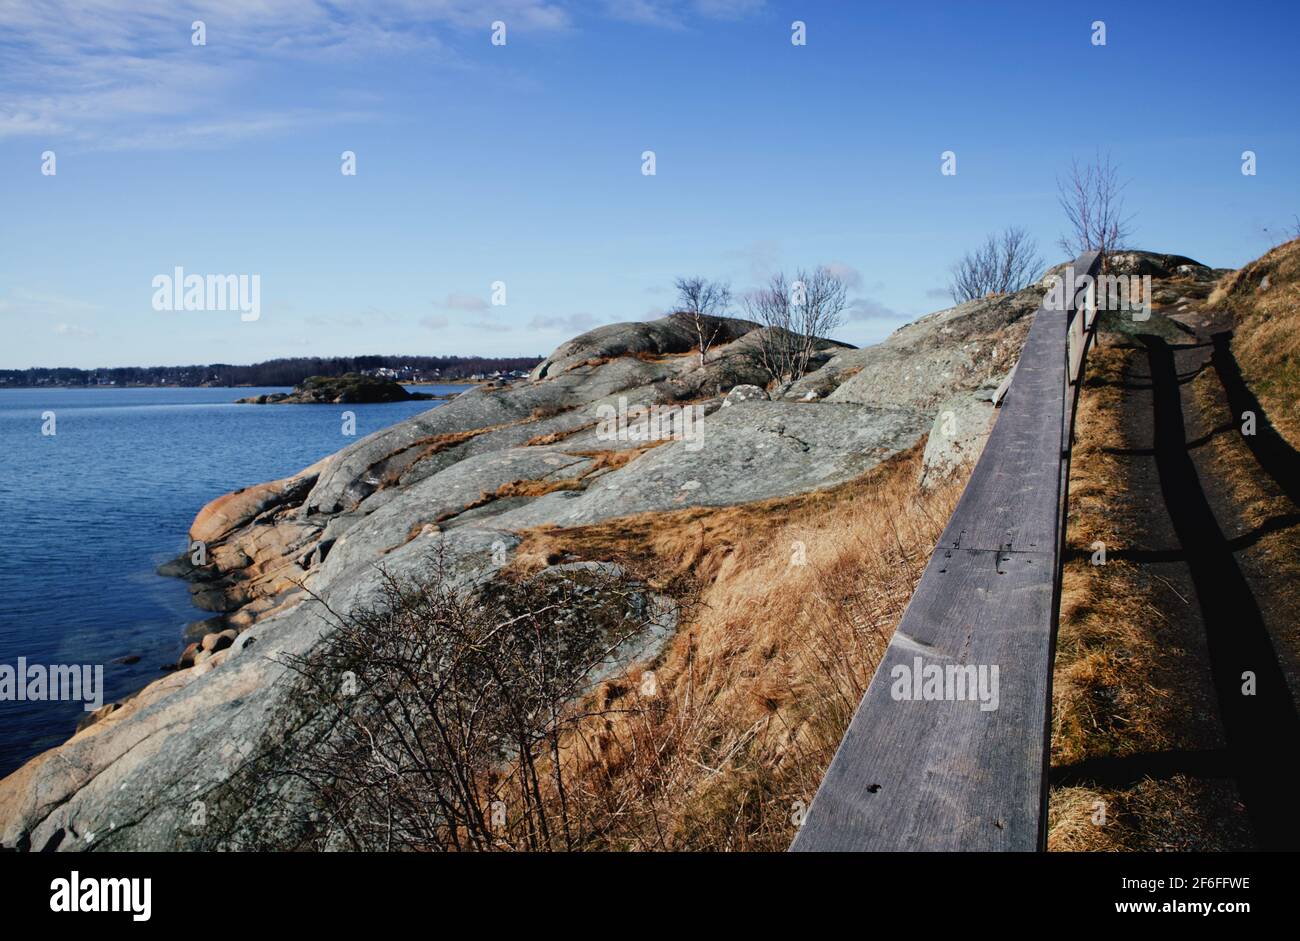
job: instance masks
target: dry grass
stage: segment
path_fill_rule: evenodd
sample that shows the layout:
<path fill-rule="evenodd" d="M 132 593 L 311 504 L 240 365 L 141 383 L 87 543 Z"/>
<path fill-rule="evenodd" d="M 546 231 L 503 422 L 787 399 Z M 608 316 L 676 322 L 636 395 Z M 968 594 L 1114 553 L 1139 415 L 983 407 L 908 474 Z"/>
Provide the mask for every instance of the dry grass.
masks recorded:
<path fill-rule="evenodd" d="M 1200 638 L 1188 630 L 1186 613 L 1193 602 L 1148 567 L 1113 556 L 1125 549 L 1154 547 L 1125 497 L 1130 483 L 1127 459 L 1106 450 L 1145 446 L 1126 439 L 1122 419 L 1122 382 L 1130 359 L 1146 355 L 1105 334 L 1088 362 L 1089 383 L 1081 396 L 1071 470 L 1068 544 L 1075 556 L 1065 562 L 1053 690 L 1051 764 L 1058 768 L 1097 758 L 1120 758 L 1185 749 L 1215 749 L 1223 746 Z M 1049 799 L 1049 851 L 1079 851 L 1223 849 L 1248 846 L 1249 836 L 1232 784 L 1177 775 L 1164 779 L 1144 778 L 1124 787 L 1078 786 L 1052 788 Z M 1093 542 L 1106 543 L 1107 564 L 1092 565 Z M 1104 826 L 1097 814 L 1104 806 Z"/>
<path fill-rule="evenodd" d="M 427 437 L 412 443 L 392 457 L 405 458 L 409 455 L 414 455 L 408 460 L 394 461 L 391 457 L 382 462 L 379 471 L 379 489 L 385 489 L 399 483 L 403 475 L 412 467 L 432 456 L 450 448 L 457 446 L 484 434 L 508 427 L 508 424 L 498 424 L 464 431 L 440 434 Z"/>
<path fill-rule="evenodd" d="M 1232 348 L 1246 381 L 1267 411 L 1273 424 L 1292 447 L 1300 448 L 1300 238 L 1277 247 L 1252 263 L 1224 278 L 1209 300 L 1211 306 L 1227 306 L 1236 318 Z"/>
<path fill-rule="evenodd" d="M 1049 813 L 1050 851 L 1138 851 L 1151 852 L 1250 848 L 1251 836 L 1242 814 L 1223 814 L 1224 807 L 1231 807 L 1237 799 L 1234 786 L 1228 781 L 1206 781 L 1178 775 L 1159 781 L 1145 779 L 1122 791 L 1077 787 L 1054 790 Z M 1104 826 L 1094 822 L 1103 820 L 1098 802 L 1104 802 Z"/>
<path fill-rule="evenodd" d="M 1080 400 L 1071 470 L 1068 549 L 1082 557 L 1068 559 L 1064 569 L 1053 695 L 1052 764 L 1070 765 L 1086 758 L 1168 748 L 1174 743 L 1168 731 L 1174 721 L 1169 697 L 1147 681 L 1163 662 L 1181 655 L 1160 636 L 1169 619 L 1163 607 L 1173 592 L 1156 593 L 1150 577 L 1130 562 L 1110 557 L 1141 540 L 1133 515 L 1116 497 L 1127 489 L 1125 460 L 1106 449 L 1127 447 L 1121 421 L 1121 389 L 1111 383 L 1121 382 L 1130 350 L 1100 344 L 1091 355 L 1088 367 L 1090 381 Z M 1108 556 L 1105 566 L 1092 564 L 1093 543 L 1104 542 Z"/>
<path fill-rule="evenodd" d="M 514 563 L 521 572 L 576 559 L 616 559 L 659 586 L 694 597 L 693 613 L 654 668 L 653 693 L 645 693 L 641 672 L 601 686 L 591 706 L 599 715 L 578 726 L 565 747 L 567 799 L 589 849 L 785 850 L 795 834 L 795 811 L 809 803 L 962 488 L 958 479 L 926 493 L 917 488 L 920 446 L 848 484 L 826 491 L 735 506 L 638 515 L 575 529 L 528 531 Z"/>
<path fill-rule="evenodd" d="M 1291 684 L 1292 697 L 1300 701 L 1300 631 L 1296 631 L 1295 612 L 1300 611 L 1300 523 L 1294 521 L 1300 510 L 1261 470 L 1237 424 L 1230 424 L 1228 431 L 1212 435 L 1201 456 L 1213 473 L 1215 503 L 1227 537 L 1252 536 L 1252 541 L 1238 552 L 1238 558 L 1256 586 L 1256 595 L 1269 626 L 1273 644 Z M 1219 426 L 1230 417 L 1220 384 L 1211 370 L 1199 375 L 1192 386 L 1205 430 Z M 1300 321 L 1295 322 L 1296 333 L 1300 333 Z"/>
<path fill-rule="evenodd" d="M 549 445 L 555 444 L 583 431 L 587 430 L 596 426 L 599 422 L 593 421 L 588 423 L 565 430 L 560 430 L 536 436 L 530 439 L 525 443 L 524 447 Z"/>

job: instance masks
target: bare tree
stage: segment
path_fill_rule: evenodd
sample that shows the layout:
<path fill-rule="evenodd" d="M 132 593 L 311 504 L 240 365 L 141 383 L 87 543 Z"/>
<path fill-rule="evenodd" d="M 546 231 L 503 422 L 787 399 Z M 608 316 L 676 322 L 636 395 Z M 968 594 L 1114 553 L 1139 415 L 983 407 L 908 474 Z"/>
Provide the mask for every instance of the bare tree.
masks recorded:
<path fill-rule="evenodd" d="M 490 591 L 464 588 L 439 555 L 427 575 L 405 582 L 385 574 L 382 600 L 343 616 L 333 612 L 327 641 L 313 654 L 284 660 L 301 679 L 299 701 L 317 731 L 265 758 L 250 778 L 260 799 L 271 799 L 301 848 L 366 850 L 575 849 L 580 836 L 574 829 L 565 751 L 576 723 L 604 713 L 587 709 L 583 698 L 601 678 L 618 669 L 620 652 L 673 613 L 615 564 L 546 572 L 520 583 L 500 582 Z"/>
<path fill-rule="evenodd" d="M 1126 184 L 1119 182 L 1118 167 L 1112 164 L 1109 154 L 1102 156 L 1099 151 L 1091 163 L 1081 166 L 1077 159 L 1073 160 L 1070 173 L 1065 180 L 1057 179 L 1059 202 L 1065 212 L 1069 229 L 1060 239 L 1059 245 L 1072 258 L 1086 251 L 1097 250 L 1102 252 L 1104 265 L 1106 256 L 1122 247 L 1132 233 L 1131 225 L 1132 217 L 1125 217 L 1122 192 Z"/>
<path fill-rule="evenodd" d="M 756 354 L 763 369 L 777 383 L 797 380 L 805 374 L 819 338 L 824 337 L 841 325 L 847 302 L 847 288 L 841 279 L 822 266 L 809 273 L 799 271 L 794 282 L 787 282 L 784 273 L 775 274 L 766 286 L 745 298 L 745 305 L 749 317 L 767 328 L 759 334 Z"/>
<path fill-rule="evenodd" d="M 710 281 L 700 277 L 677 278 L 675 285 L 678 292 L 678 310 L 676 316 L 688 322 L 696 333 L 701 366 L 705 364 L 708 350 L 723 329 L 719 318 L 724 315 L 732 300 L 731 288 L 726 283 Z"/>
<path fill-rule="evenodd" d="M 951 268 L 952 276 L 949 291 L 955 302 L 959 303 L 993 294 L 1002 294 L 1018 291 L 1029 285 L 1044 263 L 1037 252 L 1037 243 L 1030 238 L 1025 228 L 1007 227 L 1000 235 L 991 233 L 981 247 L 967 254 Z"/>

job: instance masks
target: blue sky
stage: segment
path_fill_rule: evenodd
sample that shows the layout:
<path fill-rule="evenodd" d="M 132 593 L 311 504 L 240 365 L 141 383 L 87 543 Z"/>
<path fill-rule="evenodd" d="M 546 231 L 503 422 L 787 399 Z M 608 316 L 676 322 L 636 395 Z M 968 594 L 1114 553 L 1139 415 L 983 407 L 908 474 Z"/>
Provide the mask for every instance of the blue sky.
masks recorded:
<path fill-rule="evenodd" d="M 1099 147 L 1121 166 L 1137 247 L 1187 254 L 1214 266 L 1237 266 L 1263 253 L 1300 211 L 1299 7 L 1293 3 L 848 3 L 741 0 L 631 0 L 622 4 L 557 0 L 376 0 L 363 4 L 286 0 L 37 2 L 0 3 L 0 367 L 252 362 L 277 356 L 361 354 L 541 354 L 595 324 L 657 316 L 670 307 L 672 278 L 688 273 L 726 279 L 741 293 L 777 270 L 832 263 L 848 279 L 855 304 L 839 339 L 865 345 L 920 314 L 946 306 L 947 267 L 988 232 L 1012 223 L 1028 227 L 1049 263 L 1060 259 L 1055 176 Z M 196 274 L 260 274 L 262 318 L 248 324 L 229 311 L 154 311 L 152 278 L 179 265 Z M 1241 175 L 1241 151 L 1256 151 L 1258 175 Z M 940 175 L 942 151 L 957 153 L 957 176 Z M 489 305 L 492 281 L 506 282 L 507 305 Z M 357 153 L 357 176 L 339 173 L 343 150 Z M 807 46 L 791 45 L 791 21 L 806 22 Z M 191 21 L 205 21 L 207 45 L 191 45 Z M 489 43 L 493 20 L 506 22 L 506 46 Z M 57 175 L 41 175 L 42 152 L 56 153 Z M 1107 45 L 1091 45 L 1093 21 L 1105 21 Z M 642 151 L 656 152 L 656 175 L 642 175 Z"/>

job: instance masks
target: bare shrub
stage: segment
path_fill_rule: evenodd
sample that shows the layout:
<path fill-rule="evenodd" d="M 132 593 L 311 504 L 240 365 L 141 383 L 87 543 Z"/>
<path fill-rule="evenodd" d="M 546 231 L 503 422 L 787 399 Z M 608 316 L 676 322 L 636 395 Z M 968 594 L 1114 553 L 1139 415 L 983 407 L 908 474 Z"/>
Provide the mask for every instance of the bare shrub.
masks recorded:
<path fill-rule="evenodd" d="M 755 353 L 760 364 L 772 381 L 779 383 L 797 380 L 806 373 L 818 339 L 826 337 L 842 324 L 847 301 L 847 287 L 841 279 L 822 266 L 809 273 L 799 270 L 794 281 L 788 282 L 783 272 L 774 275 L 768 284 L 744 298 L 748 316 L 766 328 L 759 335 Z"/>
<path fill-rule="evenodd" d="M 732 300 L 731 288 L 726 283 L 712 281 L 699 277 L 677 278 L 675 285 L 678 292 L 678 311 L 673 315 L 689 324 L 696 333 L 701 366 L 705 364 L 708 350 L 722 331 L 722 323 L 720 319 L 724 315 Z"/>
<path fill-rule="evenodd" d="M 1022 227 L 1008 227 L 1000 235 L 991 233 L 981 247 L 967 254 L 951 268 L 952 278 L 948 292 L 956 303 L 982 298 L 992 294 L 1013 293 L 1030 285 L 1044 262 L 1037 252 L 1037 244 Z"/>
<path fill-rule="evenodd" d="M 542 574 L 524 584 L 494 583 L 491 593 L 459 590 L 440 557 L 424 579 L 402 583 L 386 574 L 381 602 L 335 619 L 334 629 L 316 654 L 288 661 L 301 679 L 309 709 L 331 731 L 307 745 L 286 751 L 264 774 L 297 782 L 296 788 L 266 790 L 293 794 L 283 812 L 296 819 L 302 848 L 366 850 L 573 849 L 583 837 L 573 829 L 560 753 L 566 731 L 581 718 L 584 696 L 610 667 L 617 650 L 654 626 L 665 613 L 615 566 L 595 566 Z"/>
<path fill-rule="evenodd" d="M 1132 233 L 1132 216 L 1126 217 L 1122 192 L 1126 184 L 1119 181 L 1118 167 L 1112 164 L 1109 153 L 1103 157 L 1099 151 L 1092 161 L 1081 166 L 1076 158 L 1072 162 L 1070 172 L 1064 180 L 1058 177 L 1057 182 L 1059 202 L 1066 215 L 1069 230 L 1062 235 L 1058 245 L 1072 258 L 1086 251 L 1099 250 L 1106 256 L 1122 248 Z"/>

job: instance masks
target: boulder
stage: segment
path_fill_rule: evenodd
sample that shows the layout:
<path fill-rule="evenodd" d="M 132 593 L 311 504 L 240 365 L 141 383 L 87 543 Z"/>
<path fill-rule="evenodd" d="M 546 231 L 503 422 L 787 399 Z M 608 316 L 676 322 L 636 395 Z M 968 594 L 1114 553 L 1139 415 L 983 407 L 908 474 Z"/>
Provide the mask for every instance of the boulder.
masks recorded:
<path fill-rule="evenodd" d="M 991 431 L 995 408 L 990 398 L 978 392 L 970 392 L 951 397 L 940 404 L 926 442 L 920 479 L 923 486 L 932 486 L 946 479 L 963 466 L 973 465 L 980 455 Z"/>
<path fill-rule="evenodd" d="M 616 323 L 595 328 L 563 344 L 531 371 L 531 379 L 538 380 L 553 377 L 575 366 L 593 361 L 633 354 L 657 356 L 686 353 L 698 347 L 698 338 L 695 325 L 688 316 L 671 315 L 654 321 Z M 726 344 L 759 327 L 756 323 L 730 318 L 705 317 L 709 330 L 715 334 L 715 344 Z"/>
<path fill-rule="evenodd" d="M 331 463 L 332 457 L 327 457 L 294 475 L 278 480 L 238 490 L 215 499 L 202 508 L 189 529 L 190 540 L 208 544 L 215 543 L 236 528 L 248 523 L 255 517 L 275 507 L 301 500 L 311 490 L 319 475 Z"/>
<path fill-rule="evenodd" d="M 757 400 L 768 400 L 767 393 L 758 385 L 747 384 L 733 387 L 723 399 L 722 406 L 726 407 L 736 403 Z"/>
<path fill-rule="evenodd" d="M 197 656 L 202 650 L 200 643 L 189 643 L 180 656 L 177 663 L 179 668 L 184 669 L 193 665 Z"/>

